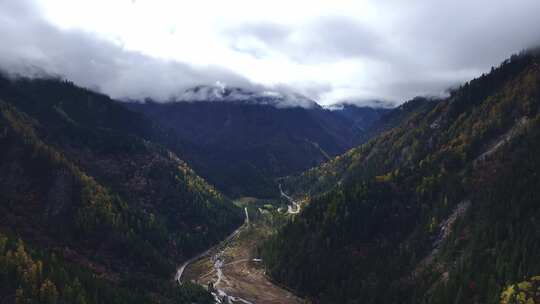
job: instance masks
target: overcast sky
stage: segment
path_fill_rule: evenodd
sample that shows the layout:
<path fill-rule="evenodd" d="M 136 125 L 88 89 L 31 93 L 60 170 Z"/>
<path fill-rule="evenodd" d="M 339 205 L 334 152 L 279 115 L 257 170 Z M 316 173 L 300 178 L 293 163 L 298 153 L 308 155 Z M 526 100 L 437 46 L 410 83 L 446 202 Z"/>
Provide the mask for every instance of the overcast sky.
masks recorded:
<path fill-rule="evenodd" d="M 81 85 L 99 90 L 118 98 L 136 98 L 149 97 L 164 100 L 191 86 L 219 82 L 229 85 L 259 88 L 263 86 L 297 91 L 323 104 L 347 100 L 363 102 L 374 98 L 400 103 L 416 95 L 439 95 L 448 88 L 478 75 L 520 50 L 540 43 L 540 0 L 534 0 L 351 0 L 274 0 L 270 1 L 242 0 L 213 1 L 145 0 L 0 0 L 0 68 L 24 74 L 42 71 L 63 76 Z"/>

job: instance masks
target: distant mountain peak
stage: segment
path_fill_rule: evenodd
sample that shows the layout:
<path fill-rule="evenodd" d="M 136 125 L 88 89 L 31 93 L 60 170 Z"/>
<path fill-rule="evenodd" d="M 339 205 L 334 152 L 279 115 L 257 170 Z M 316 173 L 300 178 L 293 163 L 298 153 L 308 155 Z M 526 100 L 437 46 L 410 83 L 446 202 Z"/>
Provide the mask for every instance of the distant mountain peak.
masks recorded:
<path fill-rule="evenodd" d="M 176 97 L 174 101 L 181 102 L 228 102 L 241 104 L 262 105 L 269 105 L 278 108 L 289 108 L 293 107 L 312 108 L 320 108 L 320 106 L 313 100 L 300 94 L 273 90 L 253 90 L 237 87 L 229 87 L 219 81 L 214 85 L 200 85 L 187 89 Z"/>
<path fill-rule="evenodd" d="M 375 100 L 355 101 L 351 101 L 345 100 L 347 101 L 342 101 L 325 106 L 326 109 L 331 110 L 343 110 L 347 108 L 357 108 L 362 109 L 360 108 L 383 109 L 389 109 L 395 107 L 394 103 L 390 101 Z"/>

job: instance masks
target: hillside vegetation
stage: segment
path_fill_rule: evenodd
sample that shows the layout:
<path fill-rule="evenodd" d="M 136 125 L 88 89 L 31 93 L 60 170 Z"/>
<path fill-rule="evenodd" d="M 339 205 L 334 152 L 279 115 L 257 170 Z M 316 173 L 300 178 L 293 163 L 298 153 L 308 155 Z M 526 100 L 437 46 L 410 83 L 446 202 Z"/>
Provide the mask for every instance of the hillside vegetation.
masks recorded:
<path fill-rule="evenodd" d="M 0 246 L 0 295 L 5 298 L 16 297 L 18 303 L 136 303 L 211 300 L 206 293 L 197 287 L 185 286 L 183 292 L 171 282 L 177 264 L 220 240 L 242 222 L 242 212 L 187 166 L 179 157 L 156 142 L 168 140 L 168 134 L 148 120 L 104 96 L 75 86 L 68 82 L 53 79 L 15 80 L 0 78 L 0 229 L 2 233 Z"/>
<path fill-rule="evenodd" d="M 360 107 L 350 105 L 333 111 L 322 108 L 316 104 L 309 108 L 297 107 L 279 107 L 253 97 L 243 100 L 236 100 L 232 96 L 230 100 L 222 101 L 203 100 L 162 103 L 150 102 L 125 104 L 131 109 L 140 112 L 168 128 L 186 144 L 172 148 L 183 154 L 188 162 L 203 176 L 230 197 L 252 196 L 259 197 L 274 197 L 280 193 L 275 182 L 276 178 L 298 173 L 309 168 L 316 166 L 362 142 L 368 137 L 368 131 L 388 109 Z"/>
<path fill-rule="evenodd" d="M 499 303 L 505 303 L 522 296 L 506 289 L 540 274 L 540 207 L 537 192 L 540 186 L 540 57 L 535 50 L 514 56 L 489 73 L 467 83 L 452 92 L 450 97 L 415 108 L 400 125 L 381 134 L 367 143 L 299 176 L 283 180 L 287 190 L 299 196 L 307 195 L 311 198 L 303 212 L 264 246 L 264 259 L 271 277 L 322 303 Z M 534 303 L 534 295 L 528 296 L 526 303 Z"/>

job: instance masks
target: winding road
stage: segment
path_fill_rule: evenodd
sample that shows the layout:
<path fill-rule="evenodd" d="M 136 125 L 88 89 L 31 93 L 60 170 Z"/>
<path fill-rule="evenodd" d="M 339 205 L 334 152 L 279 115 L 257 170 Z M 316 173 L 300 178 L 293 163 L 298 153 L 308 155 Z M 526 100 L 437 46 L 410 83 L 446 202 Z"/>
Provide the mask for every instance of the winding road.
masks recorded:
<path fill-rule="evenodd" d="M 292 205 L 288 205 L 287 212 L 287 213 L 292 214 L 296 214 L 300 213 L 301 209 L 301 208 L 300 204 L 285 193 L 282 189 L 281 183 L 280 185 L 279 183 L 279 188 L 281 196 L 287 199 L 291 204 Z"/>
<path fill-rule="evenodd" d="M 179 284 L 182 284 L 181 278 L 187 266 L 192 263 L 210 254 L 210 252 L 222 245 L 227 243 L 235 236 L 246 226 L 249 225 L 249 219 L 247 211 L 247 208 L 244 208 L 245 212 L 245 219 L 243 224 L 229 235 L 229 236 L 220 243 L 197 255 L 191 258 L 185 262 L 179 267 L 178 267 L 176 272 L 175 279 Z"/>

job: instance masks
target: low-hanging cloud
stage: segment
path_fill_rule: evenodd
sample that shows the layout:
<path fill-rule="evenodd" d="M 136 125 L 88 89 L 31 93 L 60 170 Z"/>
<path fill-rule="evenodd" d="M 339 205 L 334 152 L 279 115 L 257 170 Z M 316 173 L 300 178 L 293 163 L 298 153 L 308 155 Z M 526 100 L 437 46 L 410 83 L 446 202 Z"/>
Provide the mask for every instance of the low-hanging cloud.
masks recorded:
<path fill-rule="evenodd" d="M 52 26 L 40 18 L 39 12 L 27 1 L 1 1 L 0 6 L 0 36 L 2 40 L 0 47 L 0 68 L 9 74 L 16 76 L 40 76 L 47 75 L 64 77 L 80 85 L 100 91 L 117 98 L 139 99 L 148 97 L 158 100 L 167 100 L 188 88 L 196 85 L 213 84 L 219 81 L 236 86 L 253 86 L 247 79 L 221 67 L 214 66 L 198 67 L 179 62 L 155 58 L 136 52 L 126 50 L 118 45 L 86 32 L 74 30 L 61 30 Z"/>
<path fill-rule="evenodd" d="M 62 30 L 48 22 L 37 0 L 0 1 L 0 68 L 25 75 L 41 71 L 66 77 L 78 84 L 99 90 L 116 97 L 168 99 L 189 87 L 220 82 L 233 86 L 257 88 L 261 85 L 286 92 L 296 91 L 325 104 L 347 100 L 363 103 L 378 100 L 400 103 L 417 95 L 442 95 L 447 89 L 482 74 L 512 54 L 540 43 L 540 17 L 540 0 L 466 0 L 444 1 L 418 0 L 359 0 L 328 2 L 274 0 L 255 4 L 247 0 L 234 0 L 221 4 L 206 0 L 196 4 L 179 0 L 140 1 L 120 5 L 120 11 L 114 11 L 108 1 L 95 1 L 96 11 L 109 11 L 113 21 L 126 22 L 126 27 L 137 27 L 137 39 L 129 41 L 131 48 L 127 51 L 121 44 L 104 39 L 109 33 L 82 26 L 78 29 Z M 144 5 L 143 16 L 149 19 L 142 25 L 138 18 L 124 19 L 121 15 L 140 4 Z M 146 10 L 149 6 L 161 8 L 154 15 Z M 157 58 L 149 56 L 156 49 L 162 50 Z M 220 7 L 209 12 L 208 5 L 213 3 Z M 162 27 L 153 26 L 165 18 Z M 172 12 L 169 19 L 162 16 L 167 12 Z M 152 39 L 155 33 L 163 39 Z M 155 45 L 144 49 L 144 43 Z"/>

